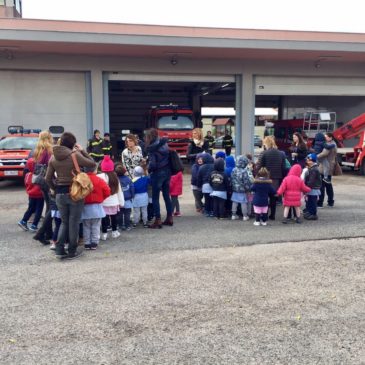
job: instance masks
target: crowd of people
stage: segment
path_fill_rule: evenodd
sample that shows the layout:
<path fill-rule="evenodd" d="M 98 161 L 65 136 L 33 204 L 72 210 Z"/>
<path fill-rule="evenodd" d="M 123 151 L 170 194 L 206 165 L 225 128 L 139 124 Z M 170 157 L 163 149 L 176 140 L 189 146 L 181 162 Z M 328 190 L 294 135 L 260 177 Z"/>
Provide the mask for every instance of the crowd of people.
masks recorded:
<path fill-rule="evenodd" d="M 78 144 L 74 135 L 68 132 L 63 133 L 55 145 L 51 134 L 47 131 L 41 132 L 33 157 L 29 159 L 26 166 L 25 185 L 28 196 L 28 208 L 18 224 L 24 231 L 35 232 L 34 239 L 51 248 L 59 259 L 71 259 L 81 256 L 80 243 L 87 249 L 96 250 L 100 240 L 115 239 L 120 236 L 120 231 L 129 231 L 141 224 L 144 228 L 157 229 L 175 224 L 173 218 L 181 216 L 179 198 L 182 194 L 183 176 L 181 171 L 172 176 L 170 152 L 165 138 L 159 138 L 157 130 L 152 128 L 145 132 L 144 142 L 132 134 L 126 135 L 126 146 L 119 159 L 113 159 L 109 135 L 105 134 L 104 139 L 100 139 L 100 132 L 95 130 L 93 138 L 88 142 L 88 153 Z M 193 139 L 188 150 L 188 158 L 191 164 L 191 186 L 197 212 L 220 220 L 227 219 L 248 221 L 253 217 L 255 226 L 266 226 L 268 220 L 275 220 L 277 204 L 284 204 L 283 224 L 292 220 L 301 224 L 301 207 L 304 201 L 303 217 L 308 220 L 318 220 L 317 208 L 322 206 L 326 193 L 329 207 L 334 205 L 334 195 L 331 181 L 336 164 L 336 145 L 331 134 L 318 133 L 310 149 L 304 141 L 300 133 L 294 133 L 292 146 L 289 151 L 280 151 L 277 147 L 273 136 L 266 136 L 263 143 L 264 149 L 256 162 L 251 155 L 232 156 L 220 151 L 213 157 L 211 140 L 204 138 L 201 130 L 197 128 L 193 130 Z M 89 183 L 89 191 L 81 198 L 75 199 L 69 192 L 80 167 Z M 160 193 L 163 198 L 166 210 L 166 218 L 161 220 Z M 46 208 L 44 219 L 38 228 L 45 204 Z M 33 214 L 32 224 L 27 223 Z"/>

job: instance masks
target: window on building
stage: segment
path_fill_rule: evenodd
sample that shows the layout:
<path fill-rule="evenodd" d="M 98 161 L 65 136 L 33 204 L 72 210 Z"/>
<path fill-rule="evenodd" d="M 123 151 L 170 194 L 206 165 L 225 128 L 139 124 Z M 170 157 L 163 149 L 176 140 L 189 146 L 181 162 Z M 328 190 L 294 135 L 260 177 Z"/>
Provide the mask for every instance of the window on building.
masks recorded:
<path fill-rule="evenodd" d="M 5 0 L 0 0 L 0 6 L 3 5 L 5 5 Z"/>

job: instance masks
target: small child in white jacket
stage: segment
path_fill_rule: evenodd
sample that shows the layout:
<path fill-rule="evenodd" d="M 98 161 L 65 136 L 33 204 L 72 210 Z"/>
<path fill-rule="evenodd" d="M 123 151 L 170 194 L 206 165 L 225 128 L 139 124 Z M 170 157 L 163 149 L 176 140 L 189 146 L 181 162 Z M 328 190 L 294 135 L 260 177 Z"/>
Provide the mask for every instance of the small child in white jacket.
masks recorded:
<path fill-rule="evenodd" d="M 107 229 L 111 222 L 112 230 L 112 238 L 116 238 L 120 236 L 120 234 L 117 228 L 117 215 L 119 211 L 124 205 L 124 198 L 123 194 L 118 177 L 114 171 L 114 164 L 110 157 L 111 156 L 106 155 L 101 163 L 101 169 L 102 173 L 98 175 L 101 178 L 106 181 L 109 186 L 111 190 L 111 195 L 102 203 L 104 210 L 106 214 L 106 217 L 102 218 L 102 233 L 100 238 L 105 241 L 107 238 Z"/>

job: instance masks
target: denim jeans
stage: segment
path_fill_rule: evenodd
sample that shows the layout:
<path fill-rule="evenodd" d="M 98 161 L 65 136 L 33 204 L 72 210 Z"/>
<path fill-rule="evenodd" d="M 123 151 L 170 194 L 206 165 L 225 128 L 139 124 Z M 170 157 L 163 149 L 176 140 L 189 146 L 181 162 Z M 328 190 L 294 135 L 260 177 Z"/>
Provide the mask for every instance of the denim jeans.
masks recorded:
<path fill-rule="evenodd" d="M 23 217 L 22 221 L 27 222 L 33 213 L 34 213 L 34 219 L 32 225 L 37 227 L 42 214 L 44 203 L 44 199 L 42 198 L 30 198 L 29 196 L 28 204 L 28 208 Z"/>
<path fill-rule="evenodd" d="M 311 215 L 317 215 L 317 203 L 318 197 L 316 196 L 311 195 L 307 195 L 306 202 L 306 208 L 307 212 Z"/>
<path fill-rule="evenodd" d="M 225 214 L 225 206 L 226 200 L 216 196 L 215 196 L 212 198 L 213 202 L 213 206 L 214 216 L 217 218 L 224 218 Z"/>
<path fill-rule="evenodd" d="M 163 198 L 166 206 L 167 216 L 172 216 L 172 206 L 170 196 L 170 184 L 171 174 L 169 169 L 162 169 L 152 173 L 150 176 L 152 188 L 152 201 L 154 210 L 154 214 L 156 219 L 161 219 L 160 206 L 159 202 L 160 192 L 162 192 Z"/>
<path fill-rule="evenodd" d="M 76 202 L 71 199 L 69 193 L 66 194 L 56 194 L 56 203 L 60 213 L 62 222 L 60 229 L 58 240 L 57 249 L 56 247 L 57 253 L 64 254 L 64 245 L 67 239 L 69 244 L 68 253 L 73 255 L 76 251 L 78 243 L 81 216 L 84 204 L 84 199 Z"/>
<path fill-rule="evenodd" d="M 122 208 L 119 212 L 117 216 L 117 218 L 118 224 L 120 228 L 124 226 L 126 228 L 130 227 L 131 225 L 131 208 Z"/>

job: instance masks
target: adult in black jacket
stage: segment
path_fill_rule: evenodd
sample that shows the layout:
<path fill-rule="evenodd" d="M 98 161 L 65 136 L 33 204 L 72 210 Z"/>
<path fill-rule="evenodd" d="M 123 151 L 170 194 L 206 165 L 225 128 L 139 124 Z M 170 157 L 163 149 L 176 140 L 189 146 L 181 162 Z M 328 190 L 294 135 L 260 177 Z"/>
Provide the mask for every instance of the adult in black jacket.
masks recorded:
<path fill-rule="evenodd" d="M 104 158 L 104 154 L 102 149 L 103 139 L 100 138 L 100 131 L 98 130 L 94 130 L 93 138 L 88 141 L 87 150 L 88 154 L 93 158 L 95 162 L 99 162 Z"/>
<path fill-rule="evenodd" d="M 303 139 L 302 135 L 298 132 L 293 133 L 293 143 L 291 147 L 290 146 L 291 158 L 291 165 L 298 164 L 303 168 L 305 167 L 306 162 L 306 158 L 308 154 L 308 149 L 306 144 Z"/>
<path fill-rule="evenodd" d="M 208 141 L 203 138 L 203 134 L 201 129 L 199 128 L 195 128 L 192 132 L 192 136 L 193 138 L 188 147 L 187 156 L 187 157 L 189 161 L 192 166 L 195 162 L 197 154 L 205 152 L 209 152 L 209 145 Z"/>
<path fill-rule="evenodd" d="M 256 166 L 257 172 L 261 167 L 265 167 L 269 171 L 273 186 L 276 191 L 279 187 L 285 174 L 285 155 L 280 151 L 278 149 L 273 136 L 266 136 L 263 142 L 264 150 L 259 157 L 258 162 Z M 275 220 L 276 209 L 277 197 L 273 196 L 270 196 L 270 215 L 268 219 Z"/>
<path fill-rule="evenodd" d="M 104 133 L 104 138 L 102 144 L 102 150 L 104 155 L 109 155 L 112 159 L 112 145 L 110 141 L 110 134 L 108 133 Z"/>
<path fill-rule="evenodd" d="M 209 147 L 208 151 L 211 155 L 213 154 L 213 150 L 215 141 L 215 139 L 212 135 L 211 131 L 208 131 L 206 137 L 205 135 L 205 140 L 208 141 L 208 147 Z"/>
<path fill-rule="evenodd" d="M 225 149 L 226 156 L 230 156 L 232 147 L 233 147 L 233 139 L 231 135 L 230 135 L 227 130 L 223 139 L 222 144 L 224 149 Z"/>

